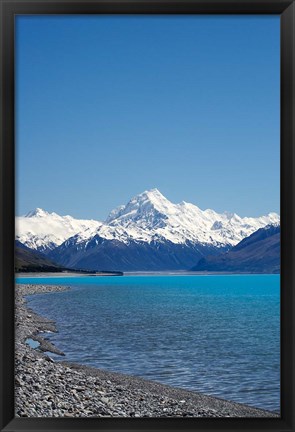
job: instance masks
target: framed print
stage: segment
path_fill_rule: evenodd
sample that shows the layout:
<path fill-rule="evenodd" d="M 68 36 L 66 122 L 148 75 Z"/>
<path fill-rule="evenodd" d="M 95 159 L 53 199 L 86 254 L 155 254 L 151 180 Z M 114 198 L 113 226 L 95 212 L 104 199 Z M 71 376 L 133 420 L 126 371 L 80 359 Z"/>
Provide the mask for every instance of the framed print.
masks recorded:
<path fill-rule="evenodd" d="M 53 430 L 294 430 L 294 88 L 294 1 L 99 1 L 1 1 L 1 264 L 1 431 Z"/>

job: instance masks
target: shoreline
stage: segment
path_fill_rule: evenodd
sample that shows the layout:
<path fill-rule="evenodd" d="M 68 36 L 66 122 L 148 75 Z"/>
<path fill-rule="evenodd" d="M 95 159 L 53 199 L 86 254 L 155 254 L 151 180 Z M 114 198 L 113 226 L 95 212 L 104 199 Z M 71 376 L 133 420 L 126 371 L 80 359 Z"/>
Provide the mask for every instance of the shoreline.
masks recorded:
<path fill-rule="evenodd" d="M 31 277 L 29 278 L 51 277 L 49 278 L 56 277 L 85 277 L 89 276 L 93 277 L 98 276 L 96 277 L 117 276 L 123 276 L 123 272 L 77 272 L 70 272 L 72 271 L 64 272 L 45 272 L 39 271 L 41 272 L 19 272 L 15 273 L 15 279 L 22 278 Z"/>
<path fill-rule="evenodd" d="M 27 307 L 25 296 L 39 293 L 60 292 L 70 289 L 68 287 L 55 285 L 36 285 L 16 284 L 16 308 L 15 387 L 15 416 L 20 417 L 151 417 L 203 417 L 207 418 L 218 417 L 279 418 L 279 414 L 269 411 L 183 389 L 170 386 L 141 378 L 63 361 L 54 361 L 46 352 L 52 352 L 59 355 L 65 355 L 57 348 L 46 340 L 46 332 L 53 332 L 58 331 L 53 321 L 39 315 Z M 37 349 L 33 349 L 26 343 L 27 339 L 32 339 L 40 344 Z"/>
<path fill-rule="evenodd" d="M 272 276 L 275 275 L 280 276 L 280 273 L 260 273 L 238 272 L 224 272 L 190 271 L 181 270 L 177 271 L 129 271 L 121 272 L 124 274 L 117 274 L 120 272 L 106 273 L 82 273 L 60 272 L 20 272 L 15 274 L 16 284 L 19 278 L 52 278 L 83 277 L 92 277 L 125 276 L 241 276 L 239 275 L 250 276 L 268 275 Z"/>

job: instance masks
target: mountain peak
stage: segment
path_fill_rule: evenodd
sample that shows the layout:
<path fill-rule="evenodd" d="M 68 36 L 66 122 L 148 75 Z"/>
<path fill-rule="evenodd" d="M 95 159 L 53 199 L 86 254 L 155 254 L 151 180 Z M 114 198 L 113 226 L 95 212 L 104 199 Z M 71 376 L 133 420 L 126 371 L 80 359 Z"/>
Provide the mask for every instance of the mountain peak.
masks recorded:
<path fill-rule="evenodd" d="M 138 197 L 148 197 L 150 199 L 160 198 L 161 199 L 166 199 L 162 193 L 156 188 L 152 188 L 152 189 L 147 190 L 137 195 L 135 198 Z"/>
<path fill-rule="evenodd" d="M 133 197 L 125 207 L 129 209 L 135 206 L 136 208 L 140 207 L 143 209 L 153 208 L 159 211 L 165 211 L 173 205 L 158 189 L 154 188 L 153 189 L 147 190 Z"/>
<path fill-rule="evenodd" d="M 25 215 L 26 218 L 35 217 L 41 217 L 49 215 L 49 213 L 44 210 L 40 208 L 35 208 L 35 209 L 29 212 Z"/>
<path fill-rule="evenodd" d="M 167 218 L 167 214 L 171 213 L 172 209 L 175 206 L 167 199 L 166 199 L 158 189 L 155 188 L 147 190 L 133 197 L 127 204 L 116 209 L 110 213 L 106 221 L 112 225 L 117 225 L 119 224 L 124 227 L 129 227 L 133 225 L 135 230 L 142 229 L 152 229 L 163 224 L 162 220 Z"/>
<path fill-rule="evenodd" d="M 145 192 L 149 194 L 161 195 L 163 196 L 161 192 L 160 193 L 159 189 L 155 188 L 152 188 L 146 191 Z"/>

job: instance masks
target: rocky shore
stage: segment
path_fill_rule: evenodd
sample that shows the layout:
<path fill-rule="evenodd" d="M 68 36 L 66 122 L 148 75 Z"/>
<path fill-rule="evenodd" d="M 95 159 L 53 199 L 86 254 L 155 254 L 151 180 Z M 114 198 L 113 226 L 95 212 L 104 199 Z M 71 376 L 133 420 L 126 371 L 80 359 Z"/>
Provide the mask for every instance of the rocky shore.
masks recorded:
<path fill-rule="evenodd" d="M 50 351 L 63 356 L 61 351 L 46 340 L 46 331 L 56 331 L 55 323 L 36 314 L 27 307 L 25 295 L 67 290 L 64 286 L 16 285 L 16 317 L 15 380 L 15 415 L 19 417 L 183 417 L 278 417 L 278 414 L 258 409 L 193 392 L 175 388 L 139 378 L 69 363 L 65 362 L 57 362 L 50 358 Z M 28 338 L 36 341 L 39 346 L 35 349 L 31 348 L 26 342 Z"/>

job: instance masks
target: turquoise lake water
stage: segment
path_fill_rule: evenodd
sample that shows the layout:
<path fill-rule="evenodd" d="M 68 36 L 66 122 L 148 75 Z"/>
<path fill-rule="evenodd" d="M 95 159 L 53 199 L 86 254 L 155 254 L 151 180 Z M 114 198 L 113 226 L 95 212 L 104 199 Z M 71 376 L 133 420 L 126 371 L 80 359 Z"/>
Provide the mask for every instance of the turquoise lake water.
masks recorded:
<path fill-rule="evenodd" d="M 71 291 L 28 296 L 28 305 L 38 313 L 56 321 L 59 333 L 47 335 L 51 341 L 67 355 L 60 360 L 67 360 L 105 369 L 139 376 L 164 383 L 279 412 L 280 406 L 280 275 L 218 275 L 203 276 L 181 275 L 155 276 L 18 278 L 17 283 L 70 285 Z"/>

